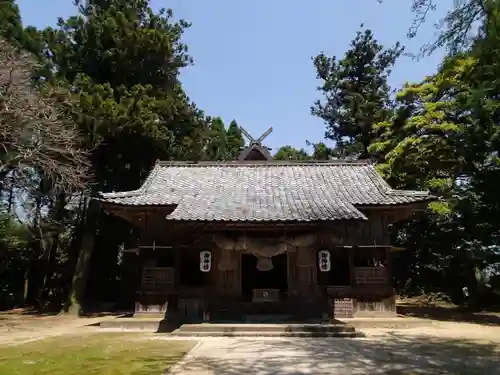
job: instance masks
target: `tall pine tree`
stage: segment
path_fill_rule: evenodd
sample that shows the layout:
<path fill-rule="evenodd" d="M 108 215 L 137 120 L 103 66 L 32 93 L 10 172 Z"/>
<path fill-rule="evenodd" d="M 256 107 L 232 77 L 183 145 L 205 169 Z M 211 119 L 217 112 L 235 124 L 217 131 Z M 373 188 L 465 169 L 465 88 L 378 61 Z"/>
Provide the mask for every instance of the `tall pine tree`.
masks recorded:
<path fill-rule="evenodd" d="M 225 160 L 227 153 L 227 136 L 225 127 L 224 123 L 220 117 L 216 117 L 212 119 L 208 135 L 207 146 L 205 154 L 206 159 L 216 161 Z"/>
<path fill-rule="evenodd" d="M 147 0 L 106 0 L 92 5 L 80 4 L 80 14 L 65 20 L 61 20 L 57 29 L 47 29 L 44 33 L 49 56 L 59 79 L 69 82 L 76 90 L 78 103 L 76 118 L 94 151 L 92 156 L 97 190 L 128 190 L 136 188 L 157 159 L 201 159 L 207 130 L 207 124 L 202 113 L 190 102 L 179 81 L 179 69 L 190 64 L 191 60 L 181 39 L 184 29 L 190 25 L 183 21 L 172 21 L 172 11 L 162 10 L 156 13 L 150 8 Z"/>
<path fill-rule="evenodd" d="M 373 124 L 384 120 L 390 113 L 389 87 L 387 80 L 393 65 L 402 52 L 402 48 L 397 43 L 393 48 L 386 49 L 378 43 L 370 30 L 358 32 L 349 49 L 341 60 L 337 61 L 336 57 L 329 57 L 321 53 L 313 59 L 317 74 L 317 78 L 323 81 L 318 90 L 322 93 L 324 100 L 315 102 L 312 108 L 312 114 L 323 119 L 326 124 L 326 138 L 336 141 L 336 156 L 344 157 L 356 155 L 362 158 L 369 157 L 368 148 L 372 139 L 372 128 Z"/>
<path fill-rule="evenodd" d="M 232 120 L 227 130 L 227 159 L 230 160 L 236 160 L 236 159 L 240 153 L 244 146 L 244 141 L 241 130 L 236 121 L 237 120 Z"/>

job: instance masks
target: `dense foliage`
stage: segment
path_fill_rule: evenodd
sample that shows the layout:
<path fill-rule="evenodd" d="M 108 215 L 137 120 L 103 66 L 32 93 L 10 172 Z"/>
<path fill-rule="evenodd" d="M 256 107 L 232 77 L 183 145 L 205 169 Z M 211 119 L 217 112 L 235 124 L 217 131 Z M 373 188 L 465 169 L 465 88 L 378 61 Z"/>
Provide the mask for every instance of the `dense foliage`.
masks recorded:
<path fill-rule="evenodd" d="M 314 65 L 317 71 L 317 78 L 321 80 L 322 84 L 318 89 L 322 94 L 324 101 L 317 101 L 312 108 L 312 114 L 323 119 L 327 125 L 325 137 L 334 140 L 336 145 L 335 150 L 337 155 L 341 157 L 356 154 L 363 158 L 369 157 L 368 148 L 372 140 L 372 124 L 382 121 L 390 115 L 388 76 L 392 67 L 402 52 L 402 48 L 397 44 L 390 49 L 386 49 L 376 41 L 370 29 L 363 32 L 358 32 L 349 49 L 343 58 L 338 61 L 335 57 L 329 57 L 322 53 L 314 58 Z"/>
<path fill-rule="evenodd" d="M 429 190 L 439 199 L 428 206 L 428 214 L 397 225 L 392 230 L 393 242 L 408 249 L 396 256 L 396 276 L 400 293 L 419 294 L 425 292 L 443 292 L 456 301 L 482 306 L 500 301 L 500 286 L 498 276 L 500 262 L 498 210 L 500 197 L 495 192 L 495 182 L 499 177 L 499 88 L 498 83 L 500 47 L 498 43 L 500 1 L 472 1 L 457 2 L 443 22 L 441 36 L 424 52 L 440 46 L 448 46 L 450 53 L 441 64 L 437 73 L 417 83 L 407 83 L 390 99 L 387 89 L 380 90 L 382 101 L 369 98 L 361 84 L 344 84 L 351 79 L 355 82 L 365 82 L 368 87 L 377 88 L 377 82 L 387 83 L 387 69 L 381 69 L 375 58 L 366 63 L 366 56 L 377 56 L 359 48 L 360 33 L 343 59 L 338 64 L 335 59 L 321 54 L 314 59 L 319 78 L 324 82 L 319 89 L 325 96 L 325 104 L 317 102 L 312 112 L 326 121 L 327 137 L 338 140 L 345 156 L 360 157 L 359 148 L 351 147 L 361 143 L 368 156 L 378 161 L 378 170 L 393 187 L 402 189 Z M 413 5 L 418 16 L 414 28 L 433 7 L 433 1 L 415 1 Z M 362 108 L 377 109 L 362 117 L 369 119 L 363 129 L 354 113 Z M 382 47 L 366 32 L 371 51 L 383 51 Z M 387 61 L 392 64 L 397 53 L 389 49 Z M 358 78 L 359 72 L 368 71 L 374 76 Z M 354 74 L 349 70 L 351 61 L 365 61 L 354 65 Z M 471 29 L 477 26 L 471 20 L 480 22 L 479 29 Z M 467 288 L 468 299 L 462 289 Z"/>
<path fill-rule="evenodd" d="M 18 8 L 13 1 L 1 0 L 0 15 L 2 21 L 2 79 L 20 77 L 15 84 L 2 81 L 2 156 L 0 168 L 1 186 L 6 199 L 5 230 L 25 228 L 31 240 L 22 244 L 30 253 L 30 261 L 11 258 L 9 269 L 20 268 L 28 290 L 19 295 L 18 283 L 10 283 L 12 290 L 4 290 L 0 298 L 5 303 L 14 294 L 17 303 L 43 303 L 49 300 L 59 303 L 69 295 L 65 309 L 78 312 L 86 294 L 100 292 L 99 297 L 108 298 L 106 292 L 91 290 L 85 292 L 85 285 L 106 285 L 106 280 L 115 280 L 119 271 L 116 266 L 117 253 L 122 239 L 118 234 L 115 242 L 103 239 L 100 233 L 124 233 L 127 229 L 123 222 L 100 214 L 88 205 L 90 195 L 97 191 L 128 190 L 138 188 L 156 160 L 226 160 L 234 157 L 243 145 L 243 139 L 237 123 L 233 121 L 227 129 L 220 118 L 209 118 L 190 101 L 179 80 L 180 69 L 191 64 L 192 60 L 181 40 L 184 29 L 190 26 L 186 21 L 173 21 L 171 10 L 152 11 L 146 0 L 116 0 L 78 3 L 78 14 L 65 20 L 59 20 L 57 27 L 39 31 L 22 27 Z M 14 251 L 21 245 L 6 238 L 3 252 Z M 105 246 L 106 252 L 92 251 L 91 231 L 97 233 L 96 247 Z M 13 218 L 20 212 L 26 218 L 19 228 Z M 87 280 L 89 267 L 97 271 Z"/>

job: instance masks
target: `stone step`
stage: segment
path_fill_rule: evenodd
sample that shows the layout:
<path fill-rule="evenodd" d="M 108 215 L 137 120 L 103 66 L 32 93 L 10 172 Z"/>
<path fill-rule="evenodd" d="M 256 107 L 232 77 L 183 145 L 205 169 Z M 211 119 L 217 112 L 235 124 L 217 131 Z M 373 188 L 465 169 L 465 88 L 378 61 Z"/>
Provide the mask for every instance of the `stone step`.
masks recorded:
<path fill-rule="evenodd" d="M 306 331 L 353 332 L 355 331 L 355 327 L 347 324 L 255 324 L 247 323 L 233 324 L 202 323 L 198 324 L 183 324 L 177 329 L 184 331 L 198 331 L 202 330 L 206 331 L 219 330 L 244 331 L 266 331 L 270 332 L 297 331 Z"/>
<path fill-rule="evenodd" d="M 204 323 L 202 324 L 185 324 L 171 333 L 175 336 L 220 337 L 283 337 L 360 337 L 361 335 L 357 332 L 353 326 L 342 324 L 248 324 L 218 324 Z"/>
<path fill-rule="evenodd" d="M 165 323 L 163 319 L 153 318 L 116 318 L 118 319 L 106 320 L 100 322 L 100 328 L 105 329 L 119 330 L 128 331 L 135 331 L 156 332 L 161 331 L 162 327 Z"/>
<path fill-rule="evenodd" d="M 402 317 L 394 318 L 363 318 L 341 319 L 337 322 L 332 324 L 305 324 L 302 320 L 302 324 L 263 324 L 241 323 L 243 320 L 231 321 L 227 320 L 225 324 L 208 323 L 196 324 L 187 324 L 181 327 L 185 329 L 189 327 L 195 327 L 189 335 L 191 335 L 202 326 L 204 331 L 208 330 L 208 326 L 233 327 L 238 331 L 241 331 L 241 326 L 253 328 L 246 328 L 245 333 L 249 330 L 264 329 L 273 333 L 279 331 L 283 332 L 283 328 L 271 328 L 276 326 L 281 327 L 292 327 L 291 330 L 300 331 L 297 327 L 309 327 L 301 331 L 321 330 L 321 328 L 308 328 L 312 327 L 344 326 L 343 331 L 349 333 L 360 329 L 373 328 L 380 328 L 403 329 L 433 326 L 432 320 Z M 100 322 L 100 328 L 106 329 L 128 331 L 155 332 L 170 332 L 180 327 L 167 323 L 165 320 L 157 318 L 120 318 L 106 319 Z"/>
<path fill-rule="evenodd" d="M 237 331 L 233 332 L 223 331 L 209 331 L 211 332 L 199 331 L 186 332 L 177 330 L 171 333 L 172 336 L 185 337 L 312 337 L 310 338 L 317 337 L 355 338 L 364 337 L 363 333 L 357 332 L 310 332 L 306 331 L 284 332 L 272 332 L 250 331 Z"/>
<path fill-rule="evenodd" d="M 294 320 L 294 316 L 289 314 L 249 314 L 243 316 L 243 321 L 247 323 L 282 323 L 291 322 Z"/>

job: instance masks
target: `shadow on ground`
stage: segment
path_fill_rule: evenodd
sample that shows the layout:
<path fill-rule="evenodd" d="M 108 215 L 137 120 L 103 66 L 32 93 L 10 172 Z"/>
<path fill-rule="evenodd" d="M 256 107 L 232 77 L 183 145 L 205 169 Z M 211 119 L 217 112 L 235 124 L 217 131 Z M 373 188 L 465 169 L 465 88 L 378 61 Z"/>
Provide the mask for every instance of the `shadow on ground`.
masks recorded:
<path fill-rule="evenodd" d="M 0 311 L 0 319 L 8 319 L 8 317 L 14 316 L 45 317 L 56 316 L 60 315 L 64 316 L 60 309 L 58 310 L 46 310 L 34 308 L 20 309 L 16 309 L 4 311 Z M 113 316 L 128 317 L 132 317 L 133 313 L 126 312 L 120 311 L 84 311 L 79 317 L 86 318 L 93 318 Z"/>
<path fill-rule="evenodd" d="M 274 375 L 327 374 L 374 374 L 397 375 L 426 374 L 448 374 L 487 375 L 500 374 L 500 354 L 497 346 L 491 343 L 479 343 L 461 340 L 449 340 L 437 338 L 422 337 L 409 339 L 398 335 L 391 335 L 387 337 L 375 339 L 289 339 L 277 341 L 247 340 L 230 340 L 214 343 L 218 349 L 210 348 L 206 342 L 201 345 L 186 362 L 178 374 L 202 374 L 237 375 L 249 374 Z"/>
<path fill-rule="evenodd" d="M 0 317 L 6 319 L 11 316 L 39 316 L 41 317 L 54 316 L 58 315 L 59 311 L 52 310 L 46 309 L 40 309 L 33 307 L 29 307 L 27 308 L 18 308 L 9 310 L 1 311 L 2 317 Z"/>
<path fill-rule="evenodd" d="M 429 319 L 441 321 L 458 322 L 464 322 L 490 326 L 500 326 L 500 312 L 475 312 L 465 308 L 457 307 L 420 306 L 402 304 L 398 306 L 398 314 L 410 317 Z"/>
<path fill-rule="evenodd" d="M 180 327 L 181 325 L 180 323 L 176 323 L 170 322 L 166 320 L 161 320 L 159 323 L 156 333 L 171 333 Z"/>

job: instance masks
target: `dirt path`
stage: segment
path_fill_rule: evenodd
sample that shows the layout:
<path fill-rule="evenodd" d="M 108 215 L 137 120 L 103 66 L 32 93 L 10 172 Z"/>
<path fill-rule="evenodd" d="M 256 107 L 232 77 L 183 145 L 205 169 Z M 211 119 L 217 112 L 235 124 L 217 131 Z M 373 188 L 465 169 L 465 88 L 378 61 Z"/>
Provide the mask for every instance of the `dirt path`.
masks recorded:
<path fill-rule="evenodd" d="M 433 337 L 437 337 L 445 339 L 467 340 L 478 341 L 490 341 L 500 345 L 500 326 L 488 326 L 470 323 L 460 322 L 436 322 L 434 321 L 432 325 L 405 329 L 387 329 L 377 328 L 359 329 L 369 337 L 397 336 L 414 337 L 422 336 Z"/>
<path fill-rule="evenodd" d="M 98 323 L 104 319 L 108 319 L 112 317 L 78 318 L 70 316 L 61 316 L 57 315 L 51 316 L 47 316 L 27 315 L 11 313 L 0 313 L 0 345 L 14 345 L 21 344 L 45 338 L 79 332 L 88 332 L 95 331 L 99 327 L 91 326 Z"/>
<path fill-rule="evenodd" d="M 170 371 L 174 374 L 185 375 L 233 375 L 247 373 L 266 375 L 331 374 L 372 374 L 395 375 L 420 374 L 455 374 L 500 375 L 500 327 L 488 327 L 465 323 L 443 323 L 443 326 L 400 330 L 388 329 L 362 329 L 368 337 L 360 339 L 328 338 L 211 338 L 201 339 L 198 345 L 179 363 Z"/>
<path fill-rule="evenodd" d="M 392 375 L 415 374 L 455 374 L 460 373 L 488 375 L 500 375 L 500 325 L 431 321 L 429 326 L 406 329 L 390 329 L 372 328 L 359 330 L 366 334 L 366 338 L 358 339 L 253 338 L 192 338 L 200 343 L 175 367 L 173 373 L 187 375 L 192 374 L 203 375 L 252 373 L 265 375 L 278 374 L 375 374 Z M 69 316 L 43 316 L 18 313 L 0 313 L 0 345 L 17 345 L 50 337 L 66 335 L 80 335 L 101 331 L 97 324 L 105 319 L 113 319 L 113 316 L 86 318 L 77 318 Z M 143 339 L 173 340 L 167 335 L 144 335 Z"/>

